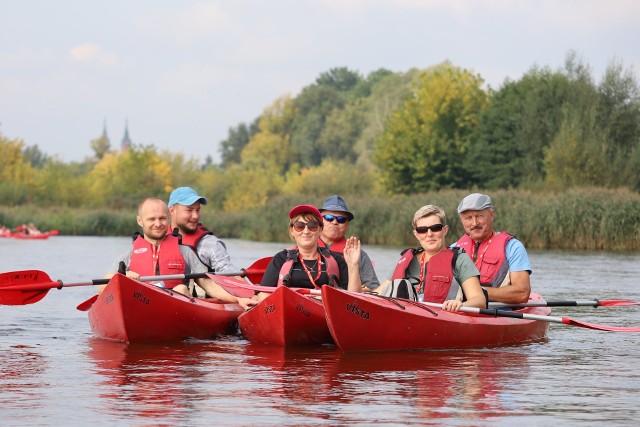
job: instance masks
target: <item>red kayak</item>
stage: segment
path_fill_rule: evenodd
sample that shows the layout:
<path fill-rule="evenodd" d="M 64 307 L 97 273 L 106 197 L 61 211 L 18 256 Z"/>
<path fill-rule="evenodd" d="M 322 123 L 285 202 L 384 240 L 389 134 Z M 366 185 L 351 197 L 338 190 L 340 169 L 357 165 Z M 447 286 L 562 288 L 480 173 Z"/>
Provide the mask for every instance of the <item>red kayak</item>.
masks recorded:
<path fill-rule="evenodd" d="M 188 338 L 208 339 L 221 334 L 232 333 L 237 330 L 236 321 L 243 310 L 238 304 L 221 303 L 216 300 L 195 298 L 149 284 L 137 281 L 120 274 L 116 274 L 91 306 L 88 313 L 89 321 L 93 334 L 97 337 L 127 342 L 179 341 Z M 90 299 L 78 307 L 86 306 Z"/>
<path fill-rule="evenodd" d="M 240 330 L 246 339 L 254 343 L 271 344 L 285 347 L 289 346 L 333 343 L 325 318 L 324 309 L 321 301 L 301 294 L 284 286 L 279 286 L 274 292 L 257 305 L 239 316 L 238 321 Z"/>
<path fill-rule="evenodd" d="M 385 299 L 375 295 L 352 293 L 326 286 L 321 289 L 328 325 L 337 346 L 345 352 L 415 349 L 432 349 L 498 346 L 542 339 L 546 336 L 549 324 L 543 321 L 491 316 L 456 312 L 449 312 L 410 301 Z M 517 312 L 547 316 L 552 310 L 547 307 L 530 307 Z M 530 302 L 543 301 L 538 294 L 531 294 Z"/>
<path fill-rule="evenodd" d="M 58 230 L 50 230 L 50 231 L 33 234 L 28 234 L 21 232 L 13 232 L 8 234 L 2 237 L 11 237 L 16 239 L 29 240 L 42 240 L 47 239 L 51 236 L 57 235 L 59 234 Z"/>

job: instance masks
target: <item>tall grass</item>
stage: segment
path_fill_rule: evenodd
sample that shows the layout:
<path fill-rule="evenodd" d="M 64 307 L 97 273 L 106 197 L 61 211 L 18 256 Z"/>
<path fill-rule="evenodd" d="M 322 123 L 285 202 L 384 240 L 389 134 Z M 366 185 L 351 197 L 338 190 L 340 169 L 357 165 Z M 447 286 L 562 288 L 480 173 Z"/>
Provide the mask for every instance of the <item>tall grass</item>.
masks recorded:
<path fill-rule="evenodd" d="M 495 228 L 515 234 L 529 249 L 556 249 L 634 251 L 640 250 L 640 194 L 624 189 L 611 190 L 596 188 L 582 188 L 559 193 L 539 193 L 517 190 L 503 190 L 490 192 L 496 211 Z M 451 243 L 464 233 L 456 209 L 461 200 L 469 191 L 448 190 L 409 196 L 376 197 L 343 195 L 355 218 L 350 225 L 349 234 L 358 236 L 366 244 L 397 246 L 414 246 L 416 242 L 411 232 L 411 220 L 415 211 L 424 204 L 436 204 L 445 209 L 450 229 L 447 243 Z M 136 230 L 135 211 L 74 209 L 62 208 L 41 209 L 36 206 L 0 207 L 0 224 L 11 227 L 26 222 L 34 222 L 43 230 L 55 228 L 68 235 L 129 235 Z M 265 207 L 234 214 L 217 211 L 208 205 L 202 207 L 202 222 L 220 237 L 239 238 L 248 240 L 290 242 L 288 231 L 288 210 L 298 204 L 305 203 L 320 206 L 328 194 L 319 196 L 285 196 L 272 199 Z"/>

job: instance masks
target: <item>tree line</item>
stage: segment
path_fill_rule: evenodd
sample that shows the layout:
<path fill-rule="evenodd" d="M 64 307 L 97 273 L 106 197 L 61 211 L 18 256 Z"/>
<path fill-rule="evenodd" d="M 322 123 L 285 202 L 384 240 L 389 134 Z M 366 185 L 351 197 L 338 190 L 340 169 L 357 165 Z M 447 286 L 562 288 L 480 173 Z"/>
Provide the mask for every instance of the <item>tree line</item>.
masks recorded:
<path fill-rule="evenodd" d="M 64 163 L 17 138 L 12 140 L 0 135 L 0 200 L 3 205 L 39 204 L 45 206 L 130 209 L 146 196 L 155 195 L 166 199 L 174 187 L 189 185 L 206 195 L 216 209 L 232 213 L 260 207 L 279 197 L 335 194 L 383 197 L 456 189 L 512 190 L 553 192 L 582 187 L 625 188 L 640 193 L 640 89 L 633 73 L 620 62 L 612 61 L 597 83 L 589 67 L 572 51 L 559 69 L 534 66 L 518 80 L 507 80 L 498 88 L 487 87 L 480 75 L 446 62 L 427 68 L 397 72 L 381 69 L 364 76 L 346 68 L 335 68 L 323 73 L 295 96 L 285 95 L 275 100 L 256 119 L 231 127 L 226 138 L 219 144 L 221 162 L 214 165 L 209 155 L 207 159 L 186 158 L 180 153 L 160 151 L 151 145 L 136 145 L 123 152 L 116 152 L 102 136 L 89 142 L 95 155 L 80 162 Z"/>

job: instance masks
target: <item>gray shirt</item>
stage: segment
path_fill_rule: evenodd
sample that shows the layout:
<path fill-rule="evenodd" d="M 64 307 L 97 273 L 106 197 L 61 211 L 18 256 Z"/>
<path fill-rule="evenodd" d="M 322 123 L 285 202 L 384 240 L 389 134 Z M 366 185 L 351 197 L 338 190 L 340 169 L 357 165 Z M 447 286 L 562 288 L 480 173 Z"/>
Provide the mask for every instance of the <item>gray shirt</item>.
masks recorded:
<path fill-rule="evenodd" d="M 201 238 L 196 248 L 198 256 L 203 263 L 204 263 L 217 273 L 224 273 L 238 271 L 240 270 L 232 263 L 225 244 L 222 240 L 213 235 L 208 234 Z"/>

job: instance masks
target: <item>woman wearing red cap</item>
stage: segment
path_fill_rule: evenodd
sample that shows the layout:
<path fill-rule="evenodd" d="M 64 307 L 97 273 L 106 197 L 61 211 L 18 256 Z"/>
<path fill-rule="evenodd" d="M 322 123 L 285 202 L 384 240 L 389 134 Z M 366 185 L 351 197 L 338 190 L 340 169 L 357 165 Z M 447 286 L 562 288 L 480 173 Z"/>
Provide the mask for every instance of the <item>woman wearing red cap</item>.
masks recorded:
<path fill-rule="evenodd" d="M 262 280 L 262 285 L 274 287 L 280 285 L 292 287 L 317 289 L 324 285 L 335 286 L 355 292 L 360 292 L 362 288 L 358 265 L 360 256 L 360 242 L 354 235 L 347 240 L 343 254 L 332 252 L 318 245 L 323 226 L 323 221 L 321 213 L 316 207 L 309 205 L 298 205 L 289 212 L 289 235 L 295 243 L 294 247 L 281 251 L 275 255 L 267 268 Z M 264 299 L 269 293 L 259 293 L 259 300 Z"/>

